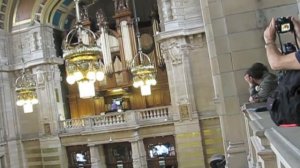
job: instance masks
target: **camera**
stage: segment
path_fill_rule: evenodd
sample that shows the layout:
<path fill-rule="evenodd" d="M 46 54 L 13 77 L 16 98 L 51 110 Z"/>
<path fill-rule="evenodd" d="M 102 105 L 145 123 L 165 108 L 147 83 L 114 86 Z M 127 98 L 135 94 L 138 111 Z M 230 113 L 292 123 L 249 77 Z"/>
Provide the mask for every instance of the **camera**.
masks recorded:
<path fill-rule="evenodd" d="M 282 53 L 285 55 L 289 54 L 290 53 L 298 51 L 297 50 L 295 46 L 296 45 L 291 44 L 293 43 L 287 42 L 289 43 L 285 43 L 283 49 Z"/>
<path fill-rule="evenodd" d="M 286 55 L 290 53 L 295 52 L 299 49 L 299 46 L 297 41 L 296 34 L 294 30 L 294 26 L 292 21 L 291 18 L 292 17 L 277 17 L 275 21 L 275 29 L 278 36 L 278 38 L 280 45 L 281 53 L 284 55 Z M 282 35 L 283 37 L 283 33 L 287 33 L 288 32 L 292 32 L 292 33 L 294 37 L 295 42 L 294 44 L 290 42 L 284 43 L 282 42 L 281 37 Z"/>
<path fill-rule="evenodd" d="M 275 28 L 278 33 L 284 33 L 294 31 L 294 27 L 293 23 L 291 19 L 291 17 L 278 17 L 277 19 L 276 17 L 275 24 Z"/>

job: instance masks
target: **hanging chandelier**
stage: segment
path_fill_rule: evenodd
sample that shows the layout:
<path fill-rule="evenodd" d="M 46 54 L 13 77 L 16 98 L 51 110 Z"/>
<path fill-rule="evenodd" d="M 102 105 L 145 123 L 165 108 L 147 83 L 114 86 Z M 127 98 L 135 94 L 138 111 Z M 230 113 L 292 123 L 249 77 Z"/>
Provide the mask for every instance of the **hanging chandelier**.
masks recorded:
<path fill-rule="evenodd" d="M 139 51 L 138 53 L 133 59 L 131 70 L 131 72 L 133 76 L 133 86 L 136 88 L 140 87 L 141 91 L 141 95 L 145 96 L 150 95 L 151 95 L 151 85 L 156 85 L 157 82 L 155 78 L 156 78 L 156 70 L 154 65 L 152 64 L 150 59 L 149 56 Z M 135 60 L 139 61 L 137 59 L 141 60 L 140 61 L 140 62 L 138 65 Z"/>
<path fill-rule="evenodd" d="M 16 79 L 16 89 L 15 89 L 17 96 L 17 103 L 16 101 L 17 106 L 23 106 L 24 113 L 29 113 L 33 112 L 33 105 L 38 104 L 38 102 L 36 90 L 36 82 L 32 74 L 25 73 L 24 68 L 21 76 Z"/>
<path fill-rule="evenodd" d="M 138 20 L 136 12 L 135 1 L 133 0 L 132 1 L 135 22 L 136 32 L 137 42 L 138 46 L 138 50 L 137 54 L 133 57 L 133 59 L 131 63 L 131 72 L 133 76 L 133 86 L 136 88 L 140 87 L 142 97 L 143 96 L 151 95 L 151 85 L 156 85 L 157 81 L 156 80 L 156 69 L 149 56 L 142 52 L 141 42 L 140 38 L 140 34 L 138 26 Z"/>
<path fill-rule="evenodd" d="M 81 14 L 79 8 L 79 0 L 74 0 L 75 4 L 77 22 L 75 27 L 67 34 L 63 51 L 63 55 L 65 62 L 67 77 L 66 76 L 67 83 L 71 84 L 77 83 L 79 90 L 79 94 L 80 98 L 90 98 L 95 96 L 95 88 L 94 84 L 96 80 L 101 81 L 104 79 L 103 64 L 101 61 L 100 52 L 101 50 L 99 46 L 97 46 L 96 39 L 96 35 L 88 28 L 84 27 L 81 20 L 81 16 L 84 16 L 85 19 L 87 19 L 87 13 Z"/>

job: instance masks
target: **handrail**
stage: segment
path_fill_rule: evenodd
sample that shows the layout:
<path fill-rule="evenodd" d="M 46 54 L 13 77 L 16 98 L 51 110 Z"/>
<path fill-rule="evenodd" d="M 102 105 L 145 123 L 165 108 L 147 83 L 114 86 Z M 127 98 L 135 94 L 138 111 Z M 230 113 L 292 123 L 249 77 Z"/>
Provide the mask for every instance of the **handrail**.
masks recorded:
<path fill-rule="evenodd" d="M 299 139 L 300 129 L 299 127 L 291 128 L 284 128 L 276 126 L 271 119 L 268 111 L 262 112 L 254 112 L 247 109 L 244 111 L 247 131 L 247 136 L 249 143 L 249 156 L 248 154 L 249 165 L 258 165 L 265 164 L 261 167 L 271 167 L 278 168 L 283 166 L 287 168 L 299 167 L 300 153 L 300 144 Z"/>
<path fill-rule="evenodd" d="M 103 115 L 98 115 L 77 119 L 67 119 L 59 122 L 60 126 L 60 133 L 72 133 L 80 131 L 102 130 L 105 126 L 105 130 L 109 129 L 109 128 L 113 129 L 122 127 L 123 128 L 130 128 L 135 126 L 139 126 L 151 124 L 163 124 L 167 121 L 172 121 L 172 116 L 170 115 L 169 106 L 164 106 L 162 107 L 158 107 L 146 109 L 138 110 L 131 110 L 123 112 L 116 112 Z"/>

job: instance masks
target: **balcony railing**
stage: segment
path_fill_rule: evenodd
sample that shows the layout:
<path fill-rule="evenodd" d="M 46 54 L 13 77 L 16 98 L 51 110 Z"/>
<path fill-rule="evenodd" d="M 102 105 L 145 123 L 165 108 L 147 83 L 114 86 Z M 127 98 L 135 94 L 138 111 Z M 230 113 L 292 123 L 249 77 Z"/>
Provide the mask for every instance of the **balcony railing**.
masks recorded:
<path fill-rule="evenodd" d="M 156 125 L 167 124 L 173 122 L 173 118 L 169 110 L 169 106 L 162 107 L 152 108 L 140 110 L 133 110 L 122 112 L 118 112 L 102 115 L 92 116 L 84 118 L 78 119 L 68 119 L 60 122 L 60 133 L 75 133 L 85 131 L 85 132 L 94 131 L 112 131 L 116 129 L 120 130 L 121 129 L 126 129 L 135 128 L 141 126 L 152 125 Z"/>
<path fill-rule="evenodd" d="M 299 167 L 300 153 L 300 137 L 299 139 L 300 131 L 300 127 L 289 128 L 279 127 L 275 125 L 271 119 L 268 111 L 262 112 L 256 112 L 252 111 L 258 106 L 255 104 L 245 105 L 246 108 L 244 112 L 245 116 L 248 144 L 249 151 L 248 156 L 248 165 L 252 168 L 256 167 L 271 168 L 294 168 Z"/>

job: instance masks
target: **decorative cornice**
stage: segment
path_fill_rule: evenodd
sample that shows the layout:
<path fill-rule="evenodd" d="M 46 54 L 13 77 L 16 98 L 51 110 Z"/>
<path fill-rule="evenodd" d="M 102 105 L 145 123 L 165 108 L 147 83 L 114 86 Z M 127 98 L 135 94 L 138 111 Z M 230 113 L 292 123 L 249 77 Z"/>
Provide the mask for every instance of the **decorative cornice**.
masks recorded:
<path fill-rule="evenodd" d="M 0 72 L 10 72 L 18 70 L 25 68 L 28 68 L 41 65 L 44 64 L 56 64 L 60 65 L 64 63 L 64 60 L 61 58 L 56 57 L 52 57 L 50 58 L 41 58 L 29 61 L 23 64 L 22 63 L 11 65 L 4 65 L 0 67 Z"/>
<path fill-rule="evenodd" d="M 195 34 L 199 34 L 205 32 L 204 27 L 196 27 L 198 28 L 181 29 L 173 30 L 171 31 L 159 32 L 155 35 L 154 36 L 156 42 L 160 43 L 171 38 L 183 36 L 187 36 Z"/>

